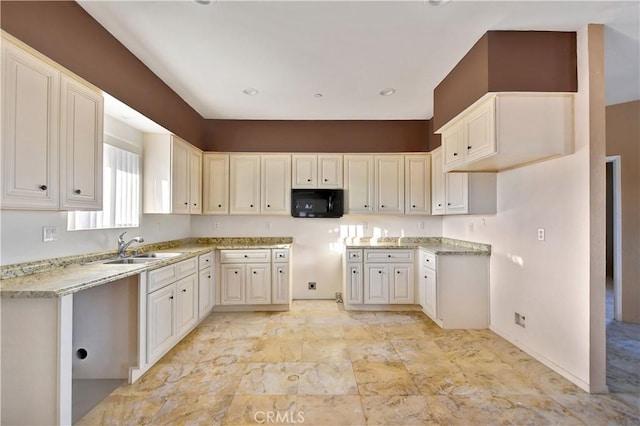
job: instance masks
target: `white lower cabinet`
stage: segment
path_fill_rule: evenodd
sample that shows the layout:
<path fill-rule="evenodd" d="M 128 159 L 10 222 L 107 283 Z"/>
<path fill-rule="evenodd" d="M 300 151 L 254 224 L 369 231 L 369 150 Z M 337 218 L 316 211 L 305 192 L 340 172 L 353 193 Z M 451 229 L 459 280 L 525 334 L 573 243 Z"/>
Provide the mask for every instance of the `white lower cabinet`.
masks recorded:
<path fill-rule="evenodd" d="M 215 293 L 213 267 L 213 253 L 211 252 L 199 256 L 198 263 L 199 268 L 198 291 L 198 298 L 199 302 L 198 309 L 198 318 L 202 319 L 210 313 L 215 303 Z"/>
<path fill-rule="evenodd" d="M 151 364 L 161 357 L 197 324 L 199 319 L 198 275 L 198 258 L 195 257 L 147 272 L 147 303 L 146 334 L 147 350 L 146 357 L 147 363 Z"/>
<path fill-rule="evenodd" d="M 422 296 L 420 303 L 423 308 L 423 312 L 441 327 L 447 329 L 483 329 L 489 327 L 489 257 L 484 255 L 436 255 L 428 250 L 420 249 L 420 265 L 419 292 Z"/>
<path fill-rule="evenodd" d="M 345 256 L 344 283 L 347 305 L 415 304 L 415 283 L 413 257 L 413 250 L 396 249 L 390 250 L 374 250 L 348 249 Z"/>
<path fill-rule="evenodd" d="M 289 305 L 291 301 L 291 290 L 289 249 L 250 249 L 248 250 L 221 250 L 220 257 L 220 299 L 217 305 Z"/>

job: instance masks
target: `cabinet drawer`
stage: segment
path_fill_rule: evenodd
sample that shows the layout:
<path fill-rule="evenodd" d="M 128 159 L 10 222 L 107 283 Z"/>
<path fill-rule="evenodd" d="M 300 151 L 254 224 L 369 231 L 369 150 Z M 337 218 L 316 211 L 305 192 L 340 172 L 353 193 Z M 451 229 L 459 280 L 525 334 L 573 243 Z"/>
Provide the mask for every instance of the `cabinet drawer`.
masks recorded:
<path fill-rule="evenodd" d="M 176 267 L 177 279 L 181 279 L 198 271 L 198 257 L 194 257 L 181 262 L 180 262 L 175 265 Z"/>
<path fill-rule="evenodd" d="M 251 263 L 270 262 L 271 258 L 271 250 L 265 249 L 261 249 L 257 250 L 221 250 L 220 255 L 220 263 Z"/>
<path fill-rule="evenodd" d="M 363 258 L 363 250 L 361 249 L 347 249 L 346 254 L 348 263 L 349 262 L 362 262 Z"/>
<path fill-rule="evenodd" d="M 273 262 L 276 263 L 285 263 L 289 261 L 289 250 L 287 249 L 274 249 L 272 250 Z"/>
<path fill-rule="evenodd" d="M 405 250 L 395 249 L 393 250 L 365 250 L 365 262 L 413 262 L 413 250 Z"/>
<path fill-rule="evenodd" d="M 213 265 L 213 252 L 209 252 L 198 257 L 198 262 L 199 270 L 202 270 Z"/>
<path fill-rule="evenodd" d="M 436 255 L 430 252 L 422 251 L 420 253 L 420 258 L 421 265 L 431 269 L 435 269 L 436 267 Z"/>
<path fill-rule="evenodd" d="M 177 276 L 176 264 L 153 270 L 148 273 L 148 293 L 152 292 L 174 282 L 178 279 Z"/>

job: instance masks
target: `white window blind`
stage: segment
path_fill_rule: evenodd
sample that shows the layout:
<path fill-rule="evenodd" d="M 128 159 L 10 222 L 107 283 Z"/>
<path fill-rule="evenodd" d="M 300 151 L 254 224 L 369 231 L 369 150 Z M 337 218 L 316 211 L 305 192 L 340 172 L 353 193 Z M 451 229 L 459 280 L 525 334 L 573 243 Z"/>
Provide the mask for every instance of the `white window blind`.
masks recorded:
<path fill-rule="evenodd" d="M 68 213 L 68 230 L 98 229 L 109 228 L 138 227 L 140 212 L 140 155 L 128 151 L 105 143 L 103 159 L 103 211 L 76 211 Z"/>

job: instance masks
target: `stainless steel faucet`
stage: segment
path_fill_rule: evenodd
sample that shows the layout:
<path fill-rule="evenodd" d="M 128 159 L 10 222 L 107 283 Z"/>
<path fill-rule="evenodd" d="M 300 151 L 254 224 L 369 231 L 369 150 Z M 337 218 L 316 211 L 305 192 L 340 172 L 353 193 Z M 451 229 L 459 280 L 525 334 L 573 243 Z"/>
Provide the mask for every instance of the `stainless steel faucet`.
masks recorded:
<path fill-rule="evenodd" d="M 125 257 L 125 251 L 131 244 L 135 242 L 139 243 L 144 242 L 144 241 L 143 237 L 138 236 L 125 243 L 123 237 L 126 233 L 126 231 L 119 235 L 118 240 L 118 257 Z"/>

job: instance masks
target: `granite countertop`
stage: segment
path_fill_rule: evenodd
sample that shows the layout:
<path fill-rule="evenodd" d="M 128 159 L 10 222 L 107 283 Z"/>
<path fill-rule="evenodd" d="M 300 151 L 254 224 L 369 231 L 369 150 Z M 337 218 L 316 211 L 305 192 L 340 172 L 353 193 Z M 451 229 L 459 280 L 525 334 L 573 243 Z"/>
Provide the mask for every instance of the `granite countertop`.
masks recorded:
<path fill-rule="evenodd" d="M 169 258 L 163 258 L 142 264 L 105 264 L 101 262 L 116 258 L 116 252 L 112 251 L 50 259 L 4 266 L 0 267 L 0 298 L 50 298 L 59 297 L 135 275 L 187 259 L 217 249 L 237 249 L 288 248 L 294 243 L 291 237 L 270 237 L 268 238 L 204 238 L 180 240 L 136 246 L 139 254 L 150 252 L 177 252 L 181 255 Z"/>
<path fill-rule="evenodd" d="M 481 255 L 490 256 L 491 252 L 491 246 L 487 244 L 466 241 L 439 237 L 382 237 L 377 239 L 371 238 L 346 239 L 344 243 L 346 248 L 357 249 L 423 249 L 438 255 Z"/>

